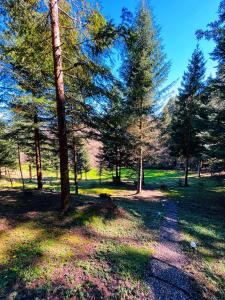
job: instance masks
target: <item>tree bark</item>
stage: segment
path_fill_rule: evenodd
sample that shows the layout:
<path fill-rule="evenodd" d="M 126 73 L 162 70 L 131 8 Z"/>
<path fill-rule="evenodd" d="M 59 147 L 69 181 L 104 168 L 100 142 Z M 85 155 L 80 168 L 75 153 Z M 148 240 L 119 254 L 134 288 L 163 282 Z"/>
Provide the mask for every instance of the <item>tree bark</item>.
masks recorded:
<path fill-rule="evenodd" d="M 202 162 L 200 159 L 198 166 L 198 177 L 201 178 L 201 170 L 202 166 Z"/>
<path fill-rule="evenodd" d="M 143 171 L 143 156 L 142 139 L 142 115 L 140 118 L 139 128 L 140 132 L 140 149 L 139 158 L 138 175 L 137 190 L 137 194 L 141 193 L 142 189 Z M 141 101 L 141 109 L 143 106 L 143 101 Z"/>
<path fill-rule="evenodd" d="M 188 185 L 188 175 L 189 161 L 189 157 L 186 157 L 185 166 L 185 187 L 189 186 Z"/>
<path fill-rule="evenodd" d="M 12 179 L 10 175 L 9 169 L 7 169 L 8 176 L 11 186 L 11 188 L 13 188 L 13 184 Z"/>
<path fill-rule="evenodd" d="M 18 144 L 17 148 L 18 154 L 18 159 L 20 174 L 22 183 L 22 187 L 24 191 L 25 187 L 23 175 L 21 162 L 20 153 L 20 148 Z"/>
<path fill-rule="evenodd" d="M 32 166 L 33 165 L 29 164 L 29 180 L 31 183 L 32 179 Z"/>
<path fill-rule="evenodd" d="M 141 193 L 142 189 L 143 172 L 143 153 L 142 146 L 140 146 L 139 162 L 138 171 L 138 177 L 137 188 L 137 192 L 138 194 Z"/>
<path fill-rule="evenodd" d="M 78 189 L 77 174 L 78 176 L 77 171 L 77 155 L 76 146 L 74 142 L 73 144 L 73 159 L 74 175 L 74 180 L 75 190 L 75 194 L 78 195 Z"/>
<path fill-rule="evenodd" d="M 42 189 L 43 188 L 42 175 L 42 166 L 41 157 L 40 140 L 40 134 L 38 126 L 38 119 L 37 114 L 35 114 L 34 119 L 34 123 L 35 127 L 34 131 L 35 147 L 35 155 L 36 165 L 37 183 L 37 187 L 38 189 Z"/>
<path fill-rule="evenodd" d="M 65 101 L 64 84 L 62 66 L 62 55 L 61 46 L 59 25 L 58 8 L 58 0 L 49 0 L 50 14 L 51 18 L 52 40 L 53 53 L 54 67 L 55 78 L 56 98 L 57 106 L 58 128 L 59 145 L 60 159 L 60 163 L 61 185 L 61 208 L 64 212 L 69 207 L 70 195 L 69 171 L 68 162 L 68 156 L 67 133 L 66 129 L 65 106 Z"/>

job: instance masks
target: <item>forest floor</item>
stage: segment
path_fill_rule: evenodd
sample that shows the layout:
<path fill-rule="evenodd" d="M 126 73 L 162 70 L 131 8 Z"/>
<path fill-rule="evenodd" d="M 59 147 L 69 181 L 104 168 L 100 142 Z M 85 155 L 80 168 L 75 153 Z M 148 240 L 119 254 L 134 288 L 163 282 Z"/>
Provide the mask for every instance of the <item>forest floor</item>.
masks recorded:
<path fill-rule="evenodd" d="M 32 185 L 24 192 L 17 188 L 12 189 L 2 188 L 0 194 L 0 299 L 161 299 L 149 280 L 151 271 L 155 260 L 160 258 L 158 255 L 166 220 L 172 216 L 167 213 L 177 216 L 176 225 L 180 228 L 178 256 L 181 250 L 185 261 L 178 266 L 188 277 L 188 281 L 193 284 L 199 299 L 224 299 L 225 295 L 223 291 L 225 274 L 224 260 L 225 240 L 225 187 L 223 178 L 216 178 L 204 177 L 200 179 L 192 175 L 189 188 L 178 187 L 178 183 L 181 173 L 173 171 L 147 171 L 145 175 L 146 185 L 145 190 L 141 196 L 135 195 L 135 189 L 131 183 L 127 183 L 118 188 L 110 184 L 107 179 L 101 184 L 93 179 L 82 183 L 81 195 L 77 197 L 73 196 L 71 207 L 68 213 L 63 217 L 58 213 L 59 201 L 59 195 L 57 191 L 53 192 L 52 187 L 42 192 L 33 189 Z M 113 202 L 117 205 L 117 209 L 112 213 L 102 200 L 96 195 L 100 192 L 113 194 Z M 190 241 L 195 241 L 197 245 L 195 252 L 190 246 Z M 170 208 L 168 203 L 172 203 L 172 213 Z"/>

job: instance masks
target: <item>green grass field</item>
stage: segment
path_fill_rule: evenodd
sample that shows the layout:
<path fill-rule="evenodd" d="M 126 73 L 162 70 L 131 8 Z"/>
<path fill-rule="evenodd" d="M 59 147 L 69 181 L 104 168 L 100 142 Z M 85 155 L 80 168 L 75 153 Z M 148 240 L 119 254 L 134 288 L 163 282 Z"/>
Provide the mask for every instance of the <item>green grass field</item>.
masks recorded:
<path fill-rule="evenodd" d="M 225 268 L 224 264 L 225 236 L 225 186 L 223 178 L 205 176 L 199 179 L 195 173 L 190 175 L 190 188 L 179 187 L 178 182 L 183 176 L 182 172 L 155 170 L 145 170 L 146 189 L 155 190 L 162 189 L 157 200 L 153 198 L 148 201 L 135 198 L 134 176 L 130 170 L 122 170 L 122 178 L 126 183 L 118 187 L 110 183 L 112 174 L 104 172 L 101 184 L 97 171 L 92 169 L 87 175 L 87 179 L 80 180 L 80 196 L 73 198 L 71 210 L 64 218 L 60 218 L 56 210 L 59 203 L 59 181 L 53 172 L 44 172 L 44 192 L 37 191 L 24 193 L 20 191 L 21 183 L 15 176 L 12 186 L 16 189 L 11 190 L 9 181 L 5 179 L 0 180 L 0 186 L 3 190 L 0 194 L 0 236 L 1 240 L 0 251 L 0 293 L 7 297 L 11 295 L 13 299 L 21 299 L 22 295 L 43 298 L 54 295 L 65 299 L 75 296 L 79 299 L 86 299 L 92 295 L 99 299 L 108 295 L 114 295 L 112 299 L 135 298 L 147 297 L 147 286 L 145 280 L 145 269 L 157 240 L 161 218 L 157 212 L 163 212 L 163 198 L 168 197 L 177 202 L 183 238 L 182 245 L 185 252 L 190 257 L 195 276 L 202 292 L 210 299 L 224 299 L 224 286 Z M 113 194 L 113 198 L 119 209 L 118 214 L 109 218 L 105 212 L 105 207 L 101 210 L 92 210 L 91 205 L 100 203 L 97 195 L 101 193 Z M 26 189 L 35 189 L 35 180 L 30 183 L 26 178 Z M 190 241 L 194 241 L 198 244 L 195 252 L 191 251 Z M 25 165 L 24 172 L 27 177 L 27 170 Z M 55 193 L 49 191 L 54 189 Z"/>

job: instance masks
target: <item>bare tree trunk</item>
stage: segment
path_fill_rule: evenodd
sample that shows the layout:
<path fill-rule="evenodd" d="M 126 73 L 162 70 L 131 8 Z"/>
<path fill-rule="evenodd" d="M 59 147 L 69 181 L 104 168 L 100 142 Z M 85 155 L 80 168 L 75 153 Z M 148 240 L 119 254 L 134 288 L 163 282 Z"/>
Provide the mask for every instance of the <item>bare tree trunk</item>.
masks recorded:
<path fill-rule="evenodd" d="M 29 180 L 31 183 L 32 179 L 32 166 L 30 162 L 29 167 Z"/>
<path fill-rule="evenodd" d="M 141 193 L 142 189 L 142 185 L 143 173 L 143 153 L 142 146 L 140 146 L 139 162 L 138 171 L 138 177 L 137 188 L 137 192 L 138 194 Z"/>
<path fill-rule="evenodd" d="M 78 195 L 78 189 L 77 174 L 77 152 L 75 143 L 73 143 L 73 159 L 74 175 L 74 180 L 75 190 L 75 194 Z"/>
<path fill-rule="evenodd" d="M 65 101 L 64 86 L 62 66 L 62 55 L 61 46 L 59 25 L 58 8 L 58 0 L 49 0 L 50 14 L 51 18 L 52 40 L 53 53 L 54 65 L 55 78 L 56 98 L 57 105 L 58 127 L 59 146 L 60 158 L 60 163 L 61 185 L 61 208 L 64 212 L 68 208 L 70 199 L 70 188 L 69 177 L 68 156 L 67 133 L 66 129 L 65 108 Z"/>
<path fill-rule="evenodd" d="M 138 174 L 137 191 L 138 194 L 141 193 L 142 189 L 143 171 L 143 156 L 142 139 L 142 117 L 140 117 L 140 122 L 139 126 L 140 134 L 140 150 L 139 157 Z M 141 102 L 141 109 L 143 106 L 143 102 Z"/>
<path fill-rule="evenodd" d="M 34 123 L 35 127 L 34 131 L 35 149 L 35 155 L 36 165 L 37 183 L 37 187 L 38 189 L 42 189 L 43 188 L 42 177 L 42 170 L 41 157 L 40 140 L 40 134 L 38 126 L 38 119 L 36 114 L 35 113 L 34 119 Z"/>
<path fill-rule="evenodd" d="M 0 179 L 2 179 L 2 170 L 0 166 Z"/>
<path fill-rule="evenodd" d="M 25 189 L 25 187 L 23 175 L 21 162 L 20 153 L 20 148 L 18 144 L 17 148 L 18 154 L 18 161 L 19 165 L 20 173 L 22 184 L 23 189 Z"/>
<path fill-rule="evenodd" d="M 201 178 L 201 170 L 202 166 L 202 162 L 200 159 L 198 166 L 198 177 Z"/>
<path fill-rule="evenodd" d="M 189 186 L 188 185 L 188 174 L 189 162 L 189 158 L 187 155 L 185 163 L 185 187 Z"/>
<path fill-rule="evenodd" d="M 11 186 L 11 188 L 13 188 L 13 184 L 10 174 L 9 169 L 7 169 L 8 176 Z"/>

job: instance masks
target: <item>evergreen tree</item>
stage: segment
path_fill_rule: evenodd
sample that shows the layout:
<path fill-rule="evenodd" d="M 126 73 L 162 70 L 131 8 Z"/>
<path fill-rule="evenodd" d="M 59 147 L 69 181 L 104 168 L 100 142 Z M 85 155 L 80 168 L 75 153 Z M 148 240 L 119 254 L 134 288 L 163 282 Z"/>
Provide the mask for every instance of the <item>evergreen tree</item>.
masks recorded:
<path fill-rule="evenodd" d="M 205 108 L 202 101 L 203 100 L 202 96 L 204 85 L 203 81 L 205 74 L 205 63 L 202 51 L 197 47 L 194 52 L 188 66 L 187 70 L 184 74 L 178 98 L 175 103 L 175 108 L 171 124 L 171 135 L 170 148 L 174 156 L 179 157 L 184 157 L 185 161 L 185 186 L 188 186 L 188 170 L 191 157 L 199 155 L 203 149 L 203 142 L 200 135 L 204 128 L 205 112 Z"/>
<path fill-rule="evenodd" d="M 123 22 L 121 27 L 123 36 L 125 37 L 125 64 L 123 65 L 122 72 L 127 91 L 127 113 L 130 117 L 130 128 L 129 132 L 133 135 L 135 142 L 135 149 L 134 153 L 137 160 L 138 176 L 137 192 L 140 193 L 142 189 L 143 165 L 144 148 L 146 144 L 148 137 L 145 135 L 148 130 L 148 118 L 155 94 L 159 86 L 166 77 L 167 75 L 169 65 L 165 61 L 165 56 L 163 53 L 158 30 L 155 25 L 150 11 L 145 5 L 141 5 L 135 17 L 132 16 L 127 10 L 123 10 L 123 14 L 122 16 Z"/>
<path fill-rule="evenodd" d="M 2 167 L 7 168 L 14 168 L 16 165 L 16 149 L 14 145 L 13 140 L 9 138 L 6 138 L 9 129 L 4 122 L 1 121 L 0 124 L 0 170 Z"/>
<path fill-rule="evenodd" d="M 197 30 L 197 38 L 204 38 L 213 40 L 215 42 L 216 46 L 211 55 L 212 59 L 218 63 L 217 67 L 217 71 L 216 78 L 210 80 L 208 85 L 210 105 L 211 107 L 210 123 L 210 127 L 209 134 L 210 132 L 209 143 L 209 154 L 217 169 L 224 170 L 225 168 L 225 134 L 224 136 L 225 128 L 225 0 L 222 0 L 220 4 L 218 13 L 219 17 L 217 21 L 213 22 L 208 25 L 208 30 L 205 31 L 201 30 Z"/>

